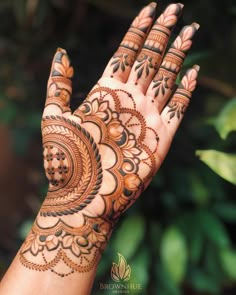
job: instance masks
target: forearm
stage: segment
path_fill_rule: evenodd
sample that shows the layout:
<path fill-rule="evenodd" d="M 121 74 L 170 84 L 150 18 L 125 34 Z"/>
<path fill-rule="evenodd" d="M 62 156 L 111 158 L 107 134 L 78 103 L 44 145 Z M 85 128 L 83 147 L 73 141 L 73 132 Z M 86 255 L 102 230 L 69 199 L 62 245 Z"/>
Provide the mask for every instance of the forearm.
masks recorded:
<path fill-rule="evenodd" d="M 0 285 L 0 295 L 42 295 L 46 294 L 71 295 L 77 294 L 85 295 L 89 294 L 93 284 L 94 278 L 96 271 L 96 267 L 85 273 L 76 273 L 72 276 L 60 277 L 56 277 L 54 273 L 49 271 L 36 271 L 31 269 L 25 268 L 20 261 L 19 252 L 15 258 Z M 66 272 L 66 266 L 65 269 Z"/>

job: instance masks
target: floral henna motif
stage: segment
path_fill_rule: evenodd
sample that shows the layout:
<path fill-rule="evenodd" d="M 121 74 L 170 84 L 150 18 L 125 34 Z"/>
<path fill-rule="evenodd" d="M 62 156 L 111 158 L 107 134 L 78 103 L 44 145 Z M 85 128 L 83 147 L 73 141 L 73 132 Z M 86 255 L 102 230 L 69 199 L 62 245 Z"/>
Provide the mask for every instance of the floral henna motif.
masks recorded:
<path fill-rule="evenodd" d="M 157 20 L 149 34 L 141 52 L 140 53 L 137 59 L 137 65 L 134 67 L 137 72 L 137 80 L 141 78 L 144 74 L 147 78 L 151 71 L 156 72 L 159 66 L 164 52 L 166 48 L 171 31 L 177 20 L 181 12 L 182 8 L 180 4 L 170 4 L 161 16 Z"/>
<path fill-rule="evenodd" d="M 66 53 L 64 50 L 59 48 L 54 58 L 54 62 L 52 67 L 51 72 L 50 78 L 48 82 L 48 90 L 46 103 L 45 107 L 51 104 L 57 106 L 64 112 L 70 111 L 69 104 L 71 94 L 72 90 L 71 84 L 71 79 L 73 76 L 73 69 L 70 65 L 70 62 Z"/>
<path fill-rule="evenodd" d="M 175 117 L 179 120 L 182 118 L 187 108 L 193 92 L 196 86 L 197 80 L 196 82 L 197 76 L 197 72 L 199 71 L 199 67 L 194 65 L 193 69 L 190 69 L 183 78 L 180 84 L 173 97 L 169 103 L 168 106 L 169 110 L 168 111 L 169 115 L 169 119 L 168 123 Z"/>
<path fill-rule="evenodd" d="M 79 125 L 63 117 L 58 116 L 56 117 L 47 117 L 43 119 L 42 130 L 44 149 L 44 166 L 49 183 L 49 191 L 44 203 L 40 211 L 41 216 L 60 216 L 68 214 L 72 214 L 86 207 L 94 198 L 100 189 L 102 181 L 102 169 L 101 158 L 96 144 L 92 136 L 83 128 Z"/>
<path fill-rule="evenodd" d="M 74 114 L 80 122 L 79 124 L 62 116 L 47 116 L 43 118 L 42 129 L 44 152 L 44 167 L 49 183 L 49 191 L 34 225 L 20 251 L 20 259 L 23 265 L 29 268 L 42 271 L 50 270 L 59 276 L 67 276 L 74 272 L 85 272 L 91 270 L 97 263 L 110 235 L 115 223 L 123 211 L 127 209 L 138 197 L 155 173 L 158 164 L 155 156 L 159 139 L 155 131 L 147 125 L 141 113 L 137 111 L 135 101 L 131 94 L 121 89 L 112 89 L 97 85 L 90 93 L 85 101 Z M 62 273 L 60 270 L 62 265 L 66 266 L 68 271 Z"/>
<path fill-rule="evenodd" d="M 175 81 L 178 74 L 181 68 L 183 63 L 186 56 L 186 53 L 190 48 L 192 44 L 192 38 L 199 26 L 198 24 L 194 23 L 192 25 L 184 27 L 180 34 L 176 39 L 165 56 L 165 57 L 156 76 L 153 81 L 153 90 L 155 90 L 155 97 L 166 97 L 172 93 L 175 87 Z"/>
<path fill-rule="evenodd" d="M 132 67 L 139 49 L 140 45 L 142 44 L 148 30 L 152 22 L 155 13 L 156 3 L 152 3 L 144 8 L 137 17 L 136 17 L 117 51 L 114 55 L 113 60 L 110 65 L 111 65 L 113 73 L 117 72 L 118 70 L 125 71 L 127 67 Z"/>

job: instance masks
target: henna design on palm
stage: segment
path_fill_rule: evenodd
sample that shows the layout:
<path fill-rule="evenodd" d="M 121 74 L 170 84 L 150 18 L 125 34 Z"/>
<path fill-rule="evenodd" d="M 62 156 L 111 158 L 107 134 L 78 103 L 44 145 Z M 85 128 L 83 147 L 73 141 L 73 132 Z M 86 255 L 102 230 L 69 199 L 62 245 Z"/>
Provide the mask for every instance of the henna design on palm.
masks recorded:
<path fill-rule="evenodd" d="M 44 166 L 49 185 L 48 193 L 31 231 L 21 249 L 20 258 L 23 265 L 31 269 L 42 271 L 49 270 L 62 277 L 77 272 L 87 272 L 96 266 L 114 227 L 121 214 L 135 202 L 141 193 L 148 185 L 164 160 L 196 85 L 197 74 L 200 67 L 195 66 L 187 72 L 178 88 L 171 98 L 170 91 L 163 91 L 170 88 L 167 79 L 163 90 L 156 93 L 158 77 L 174 70 L 176 76 L 180 69 L 179 55 L 175 52 L 188 50 L 195 26 L 191 28 L 191 33 L 183 32 L 166 55 L 160 68 L 161 57 L 164 53 L 168 39 L 160 37 L 163 32 L 170 32 L 182 9 L 182 4 L 171 4 L 158 20 L 149 34 L 149 29 L 156 6 L 151 2 L 136 18 L 117 52 L 108 64 L 103 75 L 82 104 L 72 115 L 70 107 L 70 97 L 72 92 L 71 81 L 73 70 L 65 50 L 59 48 L 54 58 L 48 84 L 48 91 L 42 123 Z M 152 71 L 146 71 L 146 77 L 136 71 L 142 67 L 141 57 L 143 49 L 150 56 L 151 50 L 159 55 L 157 65 L 149 67 Z M 139 29 L 142 38 L 135 37 Z M 67 272 L 61 272 L 62 266 L 67 268 Z M 129 62 L 123 60 L 132 57 Z M 137 83 L 137 76 L 141 82 Z"/>

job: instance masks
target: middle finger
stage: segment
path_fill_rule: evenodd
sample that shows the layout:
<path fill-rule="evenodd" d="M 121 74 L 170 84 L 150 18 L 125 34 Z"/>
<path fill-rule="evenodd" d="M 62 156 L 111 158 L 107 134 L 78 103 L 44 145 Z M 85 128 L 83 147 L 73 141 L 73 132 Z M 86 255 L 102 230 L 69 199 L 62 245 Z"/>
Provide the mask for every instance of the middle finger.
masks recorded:
<path fill-rule="evenodd" d="M 128 82 L 132 82 L 136 85 L 145 93 L 149 85 L 157 71 L 161 62 L 164 53 L 172 30 L 181 14 L 182 9 L 184 5 L 180 3 L 169 5 L 156 21 L 151 30 L 145 42 L 143 47 L 136 60 L 133 66 L 129 77 Z"/>

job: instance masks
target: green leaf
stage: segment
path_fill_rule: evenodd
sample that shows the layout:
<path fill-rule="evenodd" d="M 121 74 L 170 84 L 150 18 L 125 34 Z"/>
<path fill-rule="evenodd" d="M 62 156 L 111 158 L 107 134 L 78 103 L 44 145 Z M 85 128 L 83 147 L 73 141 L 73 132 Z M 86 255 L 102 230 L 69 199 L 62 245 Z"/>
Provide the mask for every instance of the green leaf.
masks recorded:
<path fill-rule="evenodd" d="M 230 240 L 227 232 L 222 222 L 214 215 L 213 214 L 206 211 L 200 211 L 197 213 L 198 219 L 198 221 L 203 231 L 208 239 L 212 241 L 215 245 L 221 248 L 228 247 L 230 244 Z"/>
<path fill-rule="evenodd" d="M 214 125 L 220 135 L 222 139 L 226 139 L 229 133 L 233 131 L 236 131 L 236 98 L 231 99 L 222 110 L 214 121 Z"/>
<path fill-rule="evenodd" d="M 211 278 L 218 282 L 220 285 L 224 283 L 225 276 L 221 266 L 220 257 L 220 253 L 221 249 L 219 249 L 212 243 L 208 243 L 205 245 L 204 252 L 204 268 L 208 275 L 212 277 Z"/>
<path fill-rule="evenodd" d="M 219 283 L 212 278 L 208 275 L 203 272 L 198 270 L 195 270 L 190 272 L 189 280 L 194 288 L 199 292 L 206 292 L 210 294 L 219 294 Z"/>
<path fill-rule="evenodd" d="M 191 195 L 194 200 L 197 203 L 195 204 L 203 205 L 207 204 L 209 202 L 210 194 L 208 188 L 202 180 L 202 177 L 196 173 L 191 173 L 193 174 L 189 175 L 191 182 Z"/>
<path fill-rule="evenodd" d="M 236 204 L 232 202 L 233 203 L 227 202 L 218 202 L 220 203 L 216 203 L 212 208 L 216 214 L 224 220 L 224 221 L 229 222 L 236 222 Z"/>
<path fill-rule="evenodd" d="M 167 295 L 180 295 L 181 293 L 180 289 L 177 284 L 173 281 L 172 280 L 169 274 L 164 268 L 163 265 L 158 263 L 156 269 L 156 293 L 154 294 Z"/>
<path fill-rule="evenodd" d="M 235 250 L 229 249 L 225 248 L 227 249 L 222 249 L 220 254 L 222 267 L 225 272 L 229 277 L 231 279 L 236 280 L 236 252 Z"/>
<path fill-rule="evenodd" d="M 149 269 L 151 257 L 150 256 L 150 252 L 146 245 L 139 252 L 133 259 L 130 264 L 131 268 L 131 278 L 129 282 L 129 283 L 134 284 L 140 284 L 142 289 L 140 294 L 143 295 L 143 290 L 146 290 L 149 278 Z M 134 292 L 130 292 L 130 294 L 135 294 L 140 293 L 136 291 L 138 290 L 134 290 Z"/>
<path fill-rule="evenodd" d="M 221 152 L 214 150 L 197 150 L 195 155 L 199 156 L 200 160 L 210 167 L 213 171 L 226 180 L 236 185 L 236 155 L 232 154 L 229 154 Z"/>
<path fill-rule="evenodd" d="M 200 226 L 199 227 L 198 217 L 196 213 L 195 215 L 195 211 L 190 210 L 192 211 L 182 212 L 179 217 L 175 222 L 182 232 L 183 232 L 187 242 L 189 250 L 189 260 L 195 264 L 200 260 L 203 248 L 203 232 Z"/>
<path fill-rule="evenodd" d="M 144 237 L 145 231 L 145 222 L 143 217 L 139 215 L 132 215 L 125 219 L 121 225 L 116 232 L 114 239 L 112 240 L 114 252 L 119 253 L 120 253 L 128 260 L 134 255 L 136 251 Z"/>
<path fill-rule="evenodd" d="M 189 246 L 190 258 L 193 263 L 197 263 L 200 259 L 202 253 L 203 247 L 203 237 L 202 232 L 199 227 L 199 226 L 196 225 L 194 228 L 195 229 L 191 229 L 192 231 L 191 239 L 189 243 Z"/>
<path fill-rule="evenodd" d="M 165 269 L 169 274 L 172 280 L 176 283 L 181 283 L 185 277 L 187 262 L 187 248 L 185 238 L 181 231 L 176 227 L 169 227 L 164 233 L 161 242 L 161 254 L 160 252 L 162 262 Z"/>

